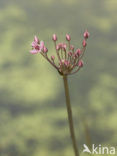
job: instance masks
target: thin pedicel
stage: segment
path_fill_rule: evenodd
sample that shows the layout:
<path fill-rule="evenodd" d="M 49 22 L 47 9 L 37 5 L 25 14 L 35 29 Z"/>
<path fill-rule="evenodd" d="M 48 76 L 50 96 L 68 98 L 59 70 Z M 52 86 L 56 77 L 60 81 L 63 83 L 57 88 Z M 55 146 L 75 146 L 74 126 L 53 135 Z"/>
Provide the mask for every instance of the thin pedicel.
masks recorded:
<path fill-rule="evenodd" d="M 34 40 L 31 45 L 32 45 L 32 50 L 29 52 L 32 54 L 36 54 L 40 53 L 53 67 L 57 69 L 58 72 L 63 78 L 65 93 L 66 100 L 66 104 L 68 115 L 69 126 L 70 132 L 71 137 L 74 151 L 75 156 L 79 156 L 79 153 L 78 146 L 77 146 L 75 134 L 73 121 L 72 112 L 70 101 L 69 89 L 68 84 L 67 76 L 70 75 L 77 73 L 83 66 L 83 63 L 82 58 L 84 55 L 85 50 L 87 45 L 87 40 L 89 36 L 89 32 L 86 30 L 84 33 L 84 38 L 82 43 L 82 47 L 80 50 L 79 48 L 75 49 L 74 45 L 71 44 L 71 36 L 68 34 L 66 34 L 66 39 L 67 43 L 57 43 L 58 38 L 57 38 L 56 34 L 53 34 L 52 39 L 54 43 L 56 53 L 58 61 L 56 64 L 55 61 L 56 58 L 53 54 L 49 59 L 48 54 L 48 50 L 43 41 L 40 41 L 36 35 L 34 38 Z"/>

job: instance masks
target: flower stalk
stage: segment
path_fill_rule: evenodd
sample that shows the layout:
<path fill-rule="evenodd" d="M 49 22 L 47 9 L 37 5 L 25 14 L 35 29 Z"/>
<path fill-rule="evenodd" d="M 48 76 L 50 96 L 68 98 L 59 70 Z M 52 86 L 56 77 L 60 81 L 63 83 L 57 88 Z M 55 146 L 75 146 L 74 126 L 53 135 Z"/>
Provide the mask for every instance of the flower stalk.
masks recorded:
<path fill-rule="evenodd" d="M 66 75 L 63 75 L 64 88 L 65 90 L 66 104 L 68 116 L 68 120 L 69 124 L 70 133 L 72 141 L 74 151 L 75 155 L 75 156 L 79 156 L 79 151 L 77 147 L 77 144 L 75 134 L 73 120 L 72 114 L 72 110 L 70 102 L 70 97 L 69 93 L 68 80 Z"/>

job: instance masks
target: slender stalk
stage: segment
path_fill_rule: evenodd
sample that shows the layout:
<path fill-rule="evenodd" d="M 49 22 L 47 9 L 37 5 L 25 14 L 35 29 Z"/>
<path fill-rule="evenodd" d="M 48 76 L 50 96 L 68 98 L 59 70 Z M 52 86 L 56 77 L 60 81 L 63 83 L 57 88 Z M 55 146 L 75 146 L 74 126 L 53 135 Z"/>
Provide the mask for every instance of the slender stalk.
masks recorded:
<path fill-rule="evenodd" d="M 68 86 L 67 75 L 63 75 L 64 86 L 65 90 L 66 103 L 68 115 L 69 126 L 72 142 L 74 151 L 75 155 L 75 156 L 79 156 L 79 152 L 77 147 L 75 134 L 74 129 L 73 120 L 72 115 L 72 111 L 70 101 L 69 90 Z"/>
<path fill-rule="evenodd" d="M 58 68 L 54 62 L 50 62 L 52 61 L 48 58 L 48 56 L 43 54 L 42 52 L 41 54 L 53 67 L 55 67 L 58 71 Z"/>
<path fill-rule="evenodd" d="M 58 50 L 56 48 L 56 40 L 54 43 L 56 51 L 57 56 L 59 61 L 61 61 L 61 60 Z"/>

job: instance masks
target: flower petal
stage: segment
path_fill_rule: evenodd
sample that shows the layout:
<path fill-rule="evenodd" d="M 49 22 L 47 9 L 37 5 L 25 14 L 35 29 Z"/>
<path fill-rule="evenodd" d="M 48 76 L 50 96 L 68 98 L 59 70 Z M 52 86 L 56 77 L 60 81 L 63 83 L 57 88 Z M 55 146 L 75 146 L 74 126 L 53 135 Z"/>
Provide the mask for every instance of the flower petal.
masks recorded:
<path fill-rule="evenodd" d="M 34 37 L 34 43 L 35 41 L 38 45 L 39 41 L 39 40 L 37 36 Z"/>
<path fill-rule="evenodd" d="M 31 46 L 35 48 L 38 44 L 34 41 L 33 41 L 31 45 Z"/>
<path fill-rule="evenodd" d="M 34 49 L 29 52 L 32 54 L 37 54 L 38 52 L 38 50 Z"/>
<path fill-rule="evenodd" d="M 43 50 L 44 46 L 44 42 L 42 40 L 40 43 L 40 49 Z"/>

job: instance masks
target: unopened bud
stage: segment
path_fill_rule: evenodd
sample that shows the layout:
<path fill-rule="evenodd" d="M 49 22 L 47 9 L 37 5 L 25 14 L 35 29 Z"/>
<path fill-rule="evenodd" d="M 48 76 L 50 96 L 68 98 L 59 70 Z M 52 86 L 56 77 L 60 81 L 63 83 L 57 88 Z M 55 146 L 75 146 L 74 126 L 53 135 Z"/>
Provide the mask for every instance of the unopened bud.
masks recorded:
<path fill-rule="evenodd" d="M 78 65 L 79 67 L 83 67 L 83 61 L 81 60 L 79 60 Z"/>
<path fill-rule="evenodd" d="M 79 50 L 78 48 L 75 53 L 79 56 L 80 56 L 81 52 L 80 48 Z"/>
<path fill-rule="evenodd" d="M 82 43 L 83 47 L 86 47 L 87 44 L 85 40 L 84 39 Z"/>
<path fill-rule="evenodd" d="M 57 41 L 57 37 L 56 34 L 53 34 L 52 39 L 53 41 Z"/>
<path fill-rule="evenodd" d="M 69 34 L 66 34 L 66 40 L 69 41 L 71 40 L 71 38 Z"/>
<path fill-rule="evenodd" d="M 43 52 L 46 53 L 48 52 L 48 50 L 44 45 Z"/>
<path fill-rule="evenodd" d="M 55 56 L 53 54 L 51 57 L 52 62 L 53 61 L 55 60 Z"/>
<path fill-rule="evenodd" d="M 90 35 L 88 31 L 86 30 L 84 33 L 84 37 L 86 40 L 89 36 Z"/>

